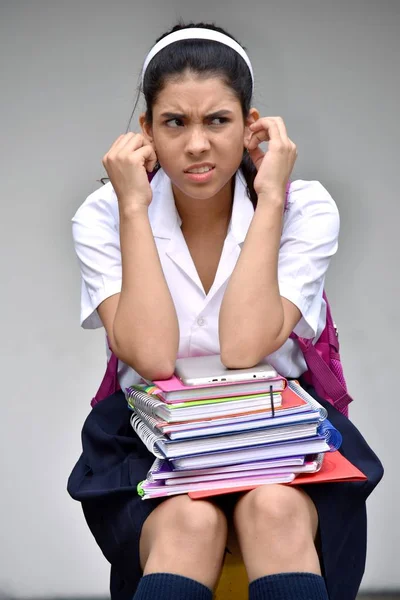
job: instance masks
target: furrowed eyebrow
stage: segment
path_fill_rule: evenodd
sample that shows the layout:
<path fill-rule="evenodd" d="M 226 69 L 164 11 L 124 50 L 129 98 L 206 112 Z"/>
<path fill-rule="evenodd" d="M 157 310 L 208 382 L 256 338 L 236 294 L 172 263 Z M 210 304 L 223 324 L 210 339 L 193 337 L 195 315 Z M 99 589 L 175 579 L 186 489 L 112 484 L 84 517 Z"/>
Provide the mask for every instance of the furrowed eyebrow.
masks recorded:
<path fill-rule="evenodd" d="M 178 113 L 166 112 L 165 112 L 161 114 L 161 117 L 167 119 L 182 119 L 186 118 L 186 115 Z"/>
<path fill-rule="evenodd" d="M 211 113 L 205 116 L 205 119 L 213 119 L 231 115 L 233 114 L 232 111 L 228 110 L 221 110 L 213 113 Z M 183 119 L 187 118 L 187 115 L 180 113 L 165 112 L 161 114 L 161 117 L 169 120 L 170 119 Z"/>
<path fill-rule="evenodd" d="M 228 110 L 221 110 L 214 113 L 212 113 L 206 116 L 207 119 L 213 119 L 227 116 L 231 116 L 233 114 L 232 111 Z"/>

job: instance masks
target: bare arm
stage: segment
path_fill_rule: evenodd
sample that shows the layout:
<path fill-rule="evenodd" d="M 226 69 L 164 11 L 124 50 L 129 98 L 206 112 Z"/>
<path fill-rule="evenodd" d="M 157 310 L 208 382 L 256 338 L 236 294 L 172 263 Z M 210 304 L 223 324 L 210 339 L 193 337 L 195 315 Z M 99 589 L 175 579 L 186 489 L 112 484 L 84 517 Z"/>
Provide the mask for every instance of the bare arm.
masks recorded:
<path fill-rule="evenodd" d="M 258 197 L 258 205 L 237 264 L 231 277 L 222 303 L 219 320 L 221 355 L 222 360 L 226 366 L 233 368 L 253 365 L 282 346 L 301 317 L 299 309 L 287 299 L 280 297 L 277 272 L 279 247 L 282 228 L 282 218 L 284 197 L 269 197 L 269 198 Z"/>
<path fill-rule="evenodd" d="M 99 315 L 106 329 L 111 347 L 116 355 L 144 377 L 152 380 L 170 377 L 173 373 L 179 342 L 179 331 L 177 317 L 171 295 L 164 277 L 150 226 L 146 207 L 121 216 L 120 225 L 120 232 L 122 263 L 122 286 L 121 293 L 108 298 L 98 308 Z"/>
<path fill-rule="evenodd" d="M 122 282 L 121 293 L 108 298 L 98 308 L 99 315 L 106 329 L 112 350 L 119 358 L 131 366 L 142 376 L 150 380 L 168 378 L 173 374 L 179 343 L 179 326 L 174 304 L 163 273 L 148 216 L 148 209 L 152 196 L 147 177 L 146 168 L 150 169 L 156 159 L 154 150 L 141 135 L 128 134 L 118 138 L 102 161 L 109 174 L 118 198 L 120 221 L 120 238 L 122 269 Z"/>
<path fill-rule="evenodd" d="M 262 358 L 277 350 L 286 340 L 301 317 L 299 309 L 289 301 L 280 296 L 278 282 L 278 260 L 286 186 L 296 158 L 296 147 L 287 135 L 285 126 L 281 118 L 260 118 L 249 127 L 250 133 L 247 143 L 247 149 L 258 171 L 254 184 L 258 197 L 258 204 L 237 264 L 231 277 L 221 305 L 219 324 L 221 359 L 225 365 L 232 368 L 250 366 L 254 365 Z M 264 154 L 259 145 L 263 141 L 269 141 L 268 151 Z"/>

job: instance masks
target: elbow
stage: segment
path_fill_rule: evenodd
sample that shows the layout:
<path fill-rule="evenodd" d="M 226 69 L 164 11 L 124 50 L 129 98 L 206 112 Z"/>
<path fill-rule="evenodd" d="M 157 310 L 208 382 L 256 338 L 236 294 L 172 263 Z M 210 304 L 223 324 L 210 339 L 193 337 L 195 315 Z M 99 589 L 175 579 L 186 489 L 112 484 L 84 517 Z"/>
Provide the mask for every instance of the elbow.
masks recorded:
<path fill-rule="evenodd" d="M 127 364 L 144 379 L 150 381 L 164 380 L 172 377 L 175 369 L 175 363 L 167 358 L 155 357 L 140 357 L 125 355 L 117 357 Z"/>
<path fill-rule="evenodd" d="M 238 344 L 232 347 L 226 346 L 221 346 L 220 355 L 221 361 L 226 368 L 231 369 L 237 369 L 250 368 L 256 365 L 260 360 L 266 356 L 264 353 L 255 352 L 255 348 L 246 348 L 242 345 Z"/>
<path fill-rule="evenodd" d="M 281 340 L 272 340 L 267 344 L 256 344 L 253 340 L 253 343 L 238 343 L 227 345 L 221 343 L 220 355 L 221 361 L 226 368 L 233 369 L 251 368 L 258 364 L 262 360 L 279 349 L 282 345 Z"/>
<path fill-rule="evenodd" d="M 174 373 L 175 367 L 176 353 L 171 352 L 171 357 L 165 353 L 161 353 L 149 352 L 151 353 L 141 352 L 140 355 L 132 348 L 122 348 L 114 343 L 112 349 L 117 358 L 128 365 L 144 379 L 150 381 L 162 380 L 171 378 Z"/>
<path fill-rule="evenodd" d="M 173 376 L 175 368 L 175 363 L 171 361 L 165 360 L 165 361 L 157 363 L 153 361 L 149 363 L 143 362 L 143 364 L 137 364 L 133 367 L 138 374 L 144 379 L 150 381 L 154 381 L 170 379 Z"/>

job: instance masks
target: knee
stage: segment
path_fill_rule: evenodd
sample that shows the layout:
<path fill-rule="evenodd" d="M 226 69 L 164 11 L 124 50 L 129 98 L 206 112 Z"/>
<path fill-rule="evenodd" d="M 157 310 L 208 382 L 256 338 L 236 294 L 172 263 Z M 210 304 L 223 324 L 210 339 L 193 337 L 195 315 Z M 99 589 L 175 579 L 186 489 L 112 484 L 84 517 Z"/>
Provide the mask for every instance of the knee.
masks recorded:
<path fill-rule="evenodd" d="M 215 505 L 207 501 L 194 501 L 183 495 L 174 505 L 165 523 L 168 523 L 169 535 L 173 536 L 178 540 L 185 538 L 195 539 L 200 544 L 214 544 L 218 542 L 225 545 L 227 534 L 227 522 L 224 513 Z"/>
<path fill-rule="evenodd" d="M 304 498 L 305 494 L 296 488 L 279 485 L 265 485 L 249 492 L 238 502 L 234 514 L 234 522 L 238 532 L 251 528 L 255 531 L 286 531 L 299 533 L 302 528 L 309 532 L 312 528 L 309 505 L 312 500 Z"/>

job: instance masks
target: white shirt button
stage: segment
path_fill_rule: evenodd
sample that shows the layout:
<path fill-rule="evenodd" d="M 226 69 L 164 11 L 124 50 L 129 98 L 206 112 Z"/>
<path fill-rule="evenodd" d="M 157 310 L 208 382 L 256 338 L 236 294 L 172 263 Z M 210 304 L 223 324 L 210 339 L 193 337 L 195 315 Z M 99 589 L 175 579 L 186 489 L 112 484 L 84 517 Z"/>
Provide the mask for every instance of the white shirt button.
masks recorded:
<path fill-rule="evenodd" d="M 197 324 L 201 327 L 202 327 L 206 324 L 206 320 L 202 317 L 199 317 L 197 320 Z"/>

